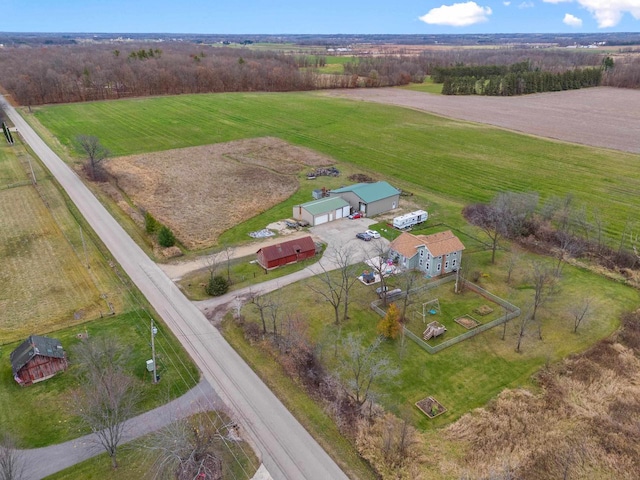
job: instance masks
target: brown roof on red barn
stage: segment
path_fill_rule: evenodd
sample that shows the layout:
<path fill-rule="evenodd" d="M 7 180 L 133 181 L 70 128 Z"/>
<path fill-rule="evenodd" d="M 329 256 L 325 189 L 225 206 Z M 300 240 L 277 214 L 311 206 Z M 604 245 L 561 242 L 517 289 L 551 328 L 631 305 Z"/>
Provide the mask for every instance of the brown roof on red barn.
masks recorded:
<path fill-rule="evenodd" d="M 262 250 L 265 261 L 270 261 L 298 254 L 302 252 L 315 251 L 315 244 L 310 236 L 307 236 L 264 247 L 258 250 L 257 254 Z"/>

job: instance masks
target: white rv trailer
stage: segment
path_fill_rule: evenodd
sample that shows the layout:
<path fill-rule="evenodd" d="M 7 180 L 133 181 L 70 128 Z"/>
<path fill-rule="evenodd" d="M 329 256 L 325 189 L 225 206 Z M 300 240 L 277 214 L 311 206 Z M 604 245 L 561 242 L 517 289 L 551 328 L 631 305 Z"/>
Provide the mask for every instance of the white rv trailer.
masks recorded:
<path fill-rule="evenodd" d="M 417 224 L 422 223 L 427 220 L 428 216 L 427 212 L 423 210 L 418 210 L 393 218 L 393 224 L 394 228 L 405 229 Z"/>

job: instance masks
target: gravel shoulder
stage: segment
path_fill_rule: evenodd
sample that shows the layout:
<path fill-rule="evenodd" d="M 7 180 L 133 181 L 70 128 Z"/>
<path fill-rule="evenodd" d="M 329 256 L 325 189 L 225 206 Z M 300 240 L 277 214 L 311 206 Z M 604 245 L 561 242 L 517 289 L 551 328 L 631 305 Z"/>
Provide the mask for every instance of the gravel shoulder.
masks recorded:
<path fill-rule="evenodd" d="M 544 93 L 513 97 L 460 96 L 443 96 L 397 88 L 327 90 L 324 95 L 400 106 L 421 110 L 446 117 L 488 124 L 523 133 L 562 141 L 635 153 L 640 153 L 640 90 L 623 89 L 608 87 L 598 87 L 576 90 Z"/>

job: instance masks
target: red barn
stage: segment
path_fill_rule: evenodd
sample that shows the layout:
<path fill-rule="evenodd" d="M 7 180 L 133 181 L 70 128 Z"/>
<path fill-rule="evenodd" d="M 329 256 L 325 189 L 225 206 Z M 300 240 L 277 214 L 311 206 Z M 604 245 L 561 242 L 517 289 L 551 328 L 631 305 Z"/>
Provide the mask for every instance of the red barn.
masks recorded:
<path fill-rule="evenodd" d="M 29 385 L 50 378 L 58 372 L 65 370 L 68 365 L 66 355 L 60 342 L 56 339 L 36 335 L 32 335 L 15 349 L 10 355 L 10 359 L 14 378 L 20 385 Z"/>
<path fill-rule="evenodd" d="M 265 247 L 262 248 L 257 251 L 257 261 L 264 269 L 271 269 L 311 257 L 315 255 L 316 249 L 315 244 L 310 236 L 300 238 L 296 239 Z"/>

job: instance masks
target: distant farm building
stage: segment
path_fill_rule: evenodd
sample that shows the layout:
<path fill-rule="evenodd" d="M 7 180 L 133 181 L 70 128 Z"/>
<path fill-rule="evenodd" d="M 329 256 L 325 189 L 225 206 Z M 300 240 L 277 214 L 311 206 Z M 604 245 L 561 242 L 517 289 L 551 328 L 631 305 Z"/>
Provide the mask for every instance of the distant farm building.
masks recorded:
<path fill-rule="evenodd" d="M 350 213 L 351 207 L 347 201 L 339 197 L 333 198 L 331 196 L 317 200 L 294 206 L 293 209 L 293 218 L 299 221 L 304 220 L 308 222 L 310 226 L 316 226 L 342 218 L 347 217 Z"/>
<path fill-rule="evenodd" d="M 448 229 L 447 231 L 428 235 L 413 235 L 407 232 L 403 233 L 390 244 L 390 258 L 397 262 L 398 266 L 404 269 L 414 269 L 419 270 L 432 277 L 455 271 L 460 267 L 462 252 L 465 248 L 461 241 Z"/>
<path fill-rule="evenodd" d="M 267 270 L 292 263 L 309 258 L 314 256 L 316 252 L 316 247 L 314 242 L 310 236 L 304 237 L 261 248 L 257 252 L 257 260 L 260 265 Z"/>
<path fill-rule="evenodd" d="M 36 335 L 32 335 L 15 349 L 10 355 L 10 359 L 12 366 L 12 370 L 15 381 L 22 385 L 30 385 L 45 380 L 66 369 L 68 365 L 66 355 L 60 342 L 56 339 Z"/>
<path fill-rule="evenodd" d="M 372 216 L 387 212 L 398 207 L 400 194 L 400 191 L 385 181 L 370 183 L 360 183 L 336 189 L 329 191 L 329 198 L 341 198 L 347 201 L 354 211 L 358 211 L 368 216 Z"/>

